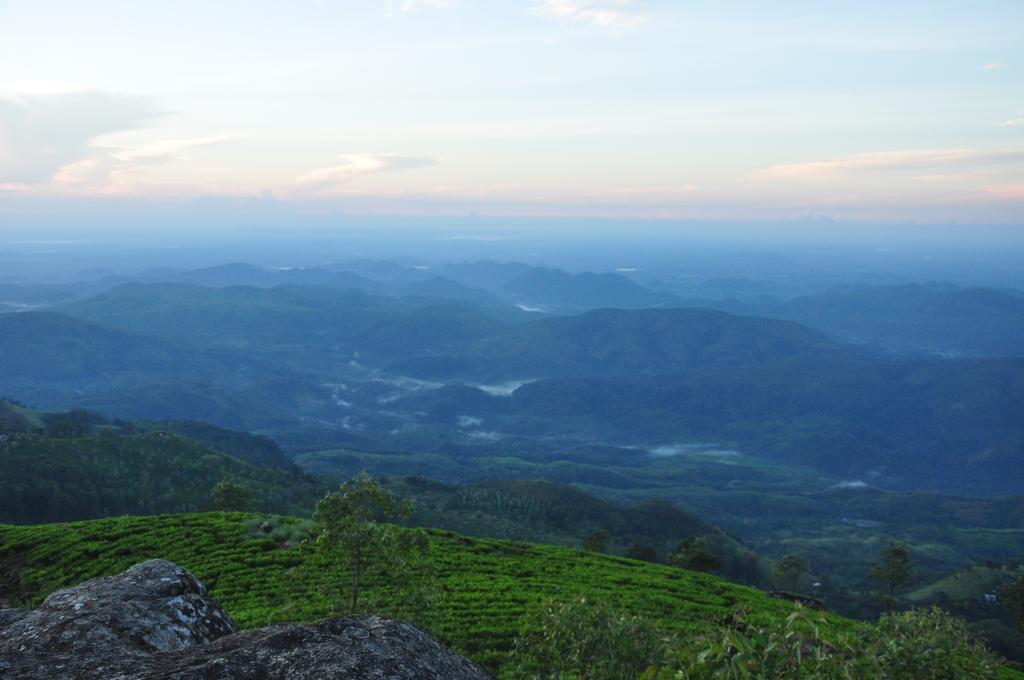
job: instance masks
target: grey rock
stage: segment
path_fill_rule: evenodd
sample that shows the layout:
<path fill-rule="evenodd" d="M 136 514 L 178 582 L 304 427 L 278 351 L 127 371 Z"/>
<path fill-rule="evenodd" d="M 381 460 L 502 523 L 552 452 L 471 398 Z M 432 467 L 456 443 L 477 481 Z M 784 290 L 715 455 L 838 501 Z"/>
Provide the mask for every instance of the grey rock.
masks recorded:
<path fill-rule="evenodd" d="M 146 670 L 124 676 L 122 680 L 168 678 L 179 680 L 212 680 L 216 678 L 235 678 L 248 680 L 285 678 L 294 679 L 346 678 L 372 680 L 482 680 L 490 677 L 475 664 L 439 644 L 435 639 L 413 626 L 378 616 L 370 615 L 329 619 L 310 625 L 282 625 L 247 631 L 223 637 L 211 644 L 157 656 Z"/>
<path fill-rule="evenodd" d="M 489 677 L 481 668 L 438 643 L 435 639 L 413 626 L 378 616 L 340 617 L 308 625 L 282 625 L 241 632 L 191 572 L 164 560 L 152 560 L 133 567 L 117 576 L 94 579 L 50 595 L 38 610 L 0 610 L 0 677 L 39 678 L 115 678 L 122 680 L 169 678 L 192 680 L 219 678 L 259 679 L 286 678 L 349 678 L 373 680 L 475 680 Z"/>
<path fill-rule="evenodd" d="M 0 664 L 7 663 L 28 677 L 45 677 L 32 674 L 33 669 L 52 668 L 65 675 L 94 674 L 102 677 L 119 671 L 127 665 L 141 663 L 154 653 L 170 651 L 208 643 L 238 629 L 230 617 L 208 594 L 204 586 L 187 570 L 166 560 L 151 560 L 134 566 L 117 576 L 97 578 L 51 594 L 40 607 L 0 628 Z"/>
<path fill-rule="evenodd" d="M 28 615 L 31 610 L 21 609 L 0 609 L 0 629 Z"/>

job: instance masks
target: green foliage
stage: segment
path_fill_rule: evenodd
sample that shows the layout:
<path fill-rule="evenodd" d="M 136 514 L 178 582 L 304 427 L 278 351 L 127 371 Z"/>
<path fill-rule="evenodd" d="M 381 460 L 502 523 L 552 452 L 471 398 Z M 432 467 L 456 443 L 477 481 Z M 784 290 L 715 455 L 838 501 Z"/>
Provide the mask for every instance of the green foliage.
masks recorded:
<path fill-rule="evenodd" d="M 891 492 L 868 488 L 829 488 L 834 484 L 804 467 L 776 465 L 747 455 L 729 457 L 725 462 L 690 453 L 664 458 L 649 457 L 611 447 L 579 449 L 543 454 L 521 449 L 518 441 L 507 440 L 471 456 L 339 450 L 298 454 L 297 463 L 322 474 L 345 478 L 364 468 L 376 475 L 416 473 L 465 485 L 428 489 L 401 489 L 417 497 L 416 523 L 471 534 L 578 546 L 588 531 L 606 528 L 615 539 L 608 550 L 621 553 L 632 543 L 654 544 L 662 555 L 670 555 L 681 540 L 701 535 L 722 559 L 721 575 L 767 588 L 774 587 L 771 564 L 756 553 L 778 557 L 793 552 L 807 559 L 814 574 L 827 578 L 826 589 L 842 597 L 830 598 L 830 605 L 860 616 L 877 617 L 877 598 L 860 596 L 874 588 L 866 573 L 882 546 L 890 540 L 905 540 L 917 564 L 915 571 L 922 583 L 941 578 L 972 563 L 987 560 L 1005 562 L 1024 553 L 1024 504 L 1016 497 L 971 498 L 936 494 Z M 659 523 L 644 520 L 643 500 L 655 495 L 677 504 L 671 518 Z M 539 481 L 473 482 L 478 478 L 554 480 L 547 491 Z"/>
<path fill-rule="evenodd" d="M 890 607 L 894 604 L 894 595 L 900 590 L 909 586 L 913 582 L 914 564 L 906 544 L 891 541 L 881 552 L 878 561 L 872 564 L 869 573 L 870 578 L 878 582 L 885 590 L 885 595 Z"/>
<path fill-rule="evenodd" d="M 855 637 L 845 633 L 826 635 L 823 618 L 799 608 L 784 620 L 761 626 L 752 625 L 741 615 L 731 616 L 710 632 L 694 639 L 680 649 L 673 665 L 648 674 L 648 678 L 670 678 L 690 680 L 710 680 L 720 678 L 799 678 L 809 680 L 876 678 L 907 680 L 959 678 L 984 679 L 999 677 L 1000 666 L 984 644 L 974 639 L 965 624 L 938 609 L 913 611 L 884 616 L 875 627 L 862 628 Z"/>
<path fill-rule="evenodd" d="M 375 578 L 406 598 L 422 600 L 425 596 L 424 577 L 429 570 L 429 543 L 423 530 L 401 529 L 389 523 L 408 516 L 412 509 L 410 501 L 401 502 L 369 475 L 361 473 L 318 501 L 313 517 L 316 538 L 315 545 L 322 563 L 330 569 L 340 568 L 348 575 L 347 606 L 349 614 L 357 613 L 364 582 Z"/>
<path fill-rule="evenodd" d="M 306 475 L 295 475 L 279 470 L 255 467 L 179 436 L 163 432 L 132 434 L 105 428 L 92 436 L 61 438 L 39 433 L 20 433 L 0 437 L 0 521 L 21 523 L 71 520 L 125 514 L 152 514 L 166 512 L 193 512 L 210 507 L 212 489 L 226 477 L 249 488 L 255 508 L 263 511 L 309 513 L 327 485 Z M 224 508 L 243 509 L 236 502 Z"/>
<path fill-rule="evenodd" d="M 137 426 L 149 430 L 174 432 L 224 454 L 232 456 L 258 467 L 271 467 L 290 472 L 294 466 L 275 441 L 266 436 L 230 430 L 214 426 L 207 423 L 191 420 L 193 421 L 166 421 L 140 424 Z"/>
<path fill-rule="evenodd" d="M 670 558 L 670 563 L 675 566 L 696 571 L 709 572 L 714 572 L 721 568 L 722 562 L 720 557 L 709 548 L 705 539 L 701 537 L 695 537 L 680 543 Z"/>
<path fill-rule="evenodd" d="M 569 603 L 546 603 L 530 622 L 529 631 L 516 640 L 512 660 L 515 677 L 550 678 L 646 678 L 650 680 L 688 680 L 801 678 L 807 680 L 853 680 L 861 678 L 886 678 L 892 680 L 967 678 L 980 680 L 999 677 L 1002 670 L 984 644 L 974 638 L 964 623 L 936 608 L 882 616 L 877 626 L 865 626 L 854 632 L 830 630 L 828 618 L 797 606 L 788 616 L 763 624 L 753 623 L 741 608 L 721 618 L 696 635 L 680 637 L 667 634 L 652 622 L 582 600 Z"/>
<path fill-rule="evenodd" d="M 497 674 L 506 663 L 515 637 L 522 631 L 528 616 L 548 599 L 601 601 L 611 609 L 645 617 L 672 635 L 692 636 L 712 618 L 724 616 L 738 606 L 748 608 L 751 620 L 761 626 L 787 615 L 792 606 L 764 593 L 705 574 L 572 549 L 508 541 L 474 539 L 447 532 L 429 531 L 430 555 L 435 571 L 432 604 L 422 612 L 411 609 L 406 596 L 381 580 L 366 581 L 363 596 L 380 610 L 406 620 L 416 620 L 439 638 Z M 320 551 L 312 541 L 295 541 L 306 529 L 303 519 L 229 513 L 209 513 L 144 517 L 119 517 L 92 521 L 29 526 L 0 525 L 0 565 L 17 565 L 0 568 L 0 598 L 36 604 L 52 590 L 103 575 L 115 574 L 142 560 L 162 556 L 195 572 L 239 624 L 245 628 L 287 621 L 314 621 L 338 612 L 337 587 L 349 581 L 344 567 Z M 854 629 L 853 622 L 830 616 L 828 627 L 833 630 Z M 258 529 L 265 520 L 271 525 L 269 534 Z"/>
<path fill-rule="evenodd" d="M 243 512 L 251 509 L 252 497 L 252 489 L 246 485 L 226 477 L 216 484 L 211 491 L 211 499 L 214 510 Z"/>
<path fill-rule="evenodd" d="M 677 651 L 673 663 L 647 674 L 648 678 L 679 678 L 685 680 L 710 680 L 720 678 L 803 678 L 807 679 L 881 677 L 878 666 L 857 658 L 853 644 L 849 638 L 838 636 L 834 641 L 822 639 L 821 627 L 817 618 L 798 608 L 783 620 L 764 626 L 753 625 L 747 619 L 744 612 L 738 611 L 721 620 L 709 631 L 692 639 Z"/>
<path fill-rule="evenodd" d="M 592 680 L 626 680 L 637 677 L 650 666 L 664 662 L 665 651 L 672 645 L 672 640 L 646 619 L 613 611 L 606 606 L 582 599 L 568 603 L 547 601 L 527 619 L 524 625 L 525 634 L 516 639 L 512 656 L 512 675 L 539 679 L 576 677 Z"/>
<path fill-rule="evenodd" d="M 611 502 L 573 486 L 543 481 L 512 480 L 480 482 L 464 485 L 445 485 L 415 477 L 387 480 L 388 485 L 401 495 L 415 498 L 416 506 L 410 521 L 416 525 L 443 528 L 466 534 L 578 547 L 583 535 L 583 548 L 598 552 L 603 533 L 603 551 L 622 555 L 633 544 L 653 547 L 658 555 L 670 555 L 681 541 L 701 536 L 709 550 L 721 558 L 721 574 L 735 581 L 768 586 L 769 561 L 687 510 L 663 501 L 643 501 L 633 505 Z M 652 559 L 648 550 L 642 557 Z"/>
<path fill-rule="evenodd" d="M 656 548 L 650 545 L 642 544 L 632 544 L 624 555 L 628 558 L 653 563 L 658 561 L 658 556 Z"/>
<path fill-rule="evenodd" d="M 1024 630 L 1024 577 L 1019 577 L 1009 583 L 1001 587 L 998 592 L 998 596 L 1003 606 L 1011 615 L 1014 619 L 1019 629 Z"/>
<path fill-rule="evenodd" d="M 808 566 L 806 560 L 798 555 L 790 553 L 786 555 L 777 562 L 774 571 L 774 576 L 779 587 L 791 589 L 795 589 L 798 583 L 800 576 L 806 572 Z"/>
<path fill-rule="evenodd" d="M 998 665 L 983 643 L 979 641 L 963 622 L 936 608 L 884 615 L 868 640 L 869 644 L 860 654 L 871 653 L 881 661 L 887 673 L 896 678 L 975 678 L 980 679 L 997 677 Z"/>
<path fill-rule="evenodd" d="M 610 536 L 608 532 L 604 530 L 595 530 L 589 534 L 584 538 L 583 545 L 584 549 L 593 552 L 602 553 L 606 551 Z"/>

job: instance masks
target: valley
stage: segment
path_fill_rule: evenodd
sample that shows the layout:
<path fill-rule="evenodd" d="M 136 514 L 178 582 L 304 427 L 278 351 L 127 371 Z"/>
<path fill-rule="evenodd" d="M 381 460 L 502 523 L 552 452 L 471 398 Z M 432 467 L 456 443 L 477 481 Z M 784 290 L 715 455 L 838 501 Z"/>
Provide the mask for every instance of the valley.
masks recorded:
<path fill-rule="evenodd" d="M 233 264 L 152 282 L 119 281 L 49 299 L 45 309 L 0 314 L 0 393 L 16 397 L 4 407 L 5 440 L 0 447 L 5 482 L 0 522 L 31 523 L 208 510 L 212 488 L 223 479 L 237 480 L 252 491 L 259 511 L 304 516 L 330 487 L 366 470 L 418 508 L 409 523 L 474 536 L 578 548 L 593 532 L 607 532 L 607 550 L 668 563 L 680 544 L 699 537 L 721 560 L 717 573 L 739 582 L 772 589 L 777 561 L 795 553 L 808 565 L 798 585 L 844 615 L 870 619 L 882 610 L 868 572 L 879 551 L 893 540 L 908 546 L 915 564 L 915 593 L 926 593 L 965 568 L 1010 564 L 1024 552 L 1024 469 L 1016 462 L 1024 442 L 1024 359 L 1008 356 L 953 358 L 878 350 L 790 321 L 687 306 L 670 298 L 643 298 L 654 307 L 597 308 L 541 314 L 522 311 L 522 287 L 473 288 L 462 282 L 420 278 L 419 271 L 385 266 L 386 280 L 334 269 L 275 272 Z M 1007 615 L 958 605 L 1011 655 L 1023 648 Z M 481 262 L 469 269 L 478 280 L 510 273 L 509 265 Z M 554 280 L 549 295 L 563 295 L 570 279 L 546 273 L 532 281 Z"/>

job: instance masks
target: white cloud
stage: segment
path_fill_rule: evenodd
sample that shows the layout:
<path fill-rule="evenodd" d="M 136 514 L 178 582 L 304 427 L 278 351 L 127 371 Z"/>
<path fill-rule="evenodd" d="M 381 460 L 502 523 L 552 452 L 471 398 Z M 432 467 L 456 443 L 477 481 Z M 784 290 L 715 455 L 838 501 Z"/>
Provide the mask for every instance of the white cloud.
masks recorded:
<path fill-rule="evenodd" d="M 53 182 L 65 188 L 85 192 L 101 192 L 116 193 L 130 188 L 138 182 L 137 172 L 143 167 L 191 160 L 183 151 L 228 143 L 233 138 L 224 136 L 191 139 L 166 140 L 135 147 L 94 147 L 94 152 L 90 157 L 62 166 L 53 177 Z"/>
<path fill-rule="evenodd" d="M 90 91 L 78 84 L 64 81 L 60 81 L 36 79 L 17 79 L 6 81 L 0 81 L 0 96 L 13 97 L 22 97 L 30 95 L 46 95 Z"/>
<path fill-rule="evenodd" d="M 544 0 L 531 9 L 532 14 L 544 18 L 575 23 L 585 23 L 605 27 L 619 28 L 633 26 L 643 22 L 645 17 L 639 8 L 640 2 L 636 0 Z"/>
<path fill-rule="evenodd" d="M 386 17 L 390 18 L 395 16 L 396 5 L 401 12 L 412 12 L 423 9 L 448 9 L 453 8 L 456 4 L 456 0 L 402 0 L 400 4 L 393 0 L 382 0 L 379 5 L 381 13 Z"/>
<path fill-rule="evenodd" d="M 35 94 L 24 96 L 0 98 L 0 182 L 11 184 L 36 184 L 51 180 L 62 167 L 90 159 L 106 153 L 91 144 L 100 135 L 137 128 L 161 114 L 148 99 L 97 92 L 63 92 L 51 94 Z"/>
<path fill-rule="evenodd" d="M 402 11 L 414 11 L 423 8 L 448 9 L 455 6 L 455 0 L 405 0 L 401 6 Z"/>
<path fill-rule="evenodd" d="M 227 143 L 235 139 L 225 135 L 207 137 L 190 139 L 166 140 L 132 148 L 121 148 L 112 150 L 110 154 L 115 160 L 135 164 L 148 164 L 161 163 L 173 160 L 184 161 L 190 160 L 181 153 L 191 149 L 215 146 Z"/>
<path fill-rule="evenodd" d="M 1017 118 L 1008 120 L 1001 123 L 1001 126 L 1007 127 L 1024 126 L 1024 117 L 1020 117 L 1022 118 Z"/>
<path fill-rule="evenodd" d="M 979 68 L 982 70 L 991 71 L 995 70 L 999 70 L 1003 69 L 1007 67 L 1006 63 L 1000 61 L 996 61 L 984 65 Z"/>
<path fill-rule="evenodd" d="M 325 188 L 347 182 L 356 176 L 374 173 L 404 170 L 431 166 L 440 163 L 436 158 L 406 156 L 391 154 L 378 154 L 359 153 L 338 155 L 341 163 L 331 166 L 312 170 L 296 179 L 297 184 L 310 188 Z"/>

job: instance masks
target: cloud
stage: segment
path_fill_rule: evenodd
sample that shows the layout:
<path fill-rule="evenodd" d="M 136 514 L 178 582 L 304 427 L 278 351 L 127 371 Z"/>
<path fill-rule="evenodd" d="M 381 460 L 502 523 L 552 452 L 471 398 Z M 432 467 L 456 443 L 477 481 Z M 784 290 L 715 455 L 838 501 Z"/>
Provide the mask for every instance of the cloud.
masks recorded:
<path fill-rule="evenodd" d="M 906 150 L 864 153 L 826 160 L 769 166 L 754 172 L 754 176 L 762 179 L 807 182 L 826 182 L 861 174 L 910 170 L 915 172 L 953 168 L 973 168 L 1004 164 L 1024 163 L 1024 151 L 980 151 L 968 149 L 940 149 L 936 150 Z M 942 173 L 929 173 L 935 175 Z"/>
<path fill-rule="evenodd" d="M 62 166 L 53 177 L 54 183 L 81 191 L 105 190 L 113 192 L 129 188 L 135 178 L 134 173 L 141 168 L 170 162 L 191 160 L 182 153 L 190 149 L 214 146 L 230 142 L 233 138 L 226 136 L 217 136 L 191 139 L 166 140 L 135 147 L 94 147 L 94 152 L 90 157 Z"/>
<path fill-rule="evenodd" d="M 402 11 L 414 11 L 423 8 L 448 9 L 455 6 L 455 0 L 405 0 L 401 7 Z"/>
<path fill-rule="evenodd" d="M 1000 198 L 1015 200 L 1024 200 L 1024 183 L 1016 184 L 1004 184 L 987 187 L 986 191 Z"/>
<path fill-rule="evenodd" d="M 1002 122 L 1000 125 L 1005 127 L 1024 126 L 1024 117 L 1020 118 L 1012 119 Z"/>
<path fill-rule="evenodd" d="M 603 27 L 620 28 L 634 26 L 643 22 L 646 18 L 639 8 L 640 0 L 544 0 L 531 9 L 531 13 L 539 17 L 573 23 L 585 23 Z"/>
<path fill-rule="evenodd" d="M 182 152 L 192 149 L 217 146 L 233 141 L 233 137 L 221 135 L 201 138 L 170 140 L 166 140 L 132 148 L 122 148 L 111 150 L 110 155 L 116 160 L 132 164 L 150 164 L 161 163 L 176 160 L 182 161 L 189 160 L 187 156 L 183 156 Z"/>
<path fill-rule="evenodd" d="M 360 153 L 356 154 L 344 154 L 337 156 L 342 162 L 336 165 L 313 170 L 297 178 L 296 183 L 303 187 L 314 188 L 325 188 L 345 183 L 357 176 L 374 173 L 387 172 L 427 167 L 438 164 L 438 159 L 427 157 L 417 157 L 388 154 L 377 154 Z"/>
<path fill-rule="evenodd" d="M 0 184 L 34 184 L 46 182 L 54 178 L 62 167 L 93 158 L 103 153 L 91 144 L 98 136 L 136 128 L 161 115 L 148 99 L 95 92 L 65 92 L 0 98 Z"/>
<path fill-rule="evenodd" d="M 402 12 L 412 12 L 424 9 L 448 9 L 453 8 L 456 4 L 456 0 L 404 0 L 398 5 L 398 9 Z M 394 17 L 397 3 L 396 0 L 382 0 L 379 6 L 382 14 L 388 18 Z"/>
<path fill-rule="evenodd" d="M 1006 63 L 1000 61 L 996 61 L 984 65 L 980 67 L 980 70 L 984 70 L 989 71 L 999 70 L 1003 69 L 1007 67 Z"/>

